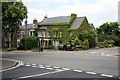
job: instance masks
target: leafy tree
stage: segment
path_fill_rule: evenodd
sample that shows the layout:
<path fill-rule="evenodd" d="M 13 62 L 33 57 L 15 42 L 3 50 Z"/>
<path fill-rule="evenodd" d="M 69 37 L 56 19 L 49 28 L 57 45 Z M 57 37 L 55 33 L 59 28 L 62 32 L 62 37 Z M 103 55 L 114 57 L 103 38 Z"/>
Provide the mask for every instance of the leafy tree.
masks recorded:
<path fill-rule="evenodd" d="M 82 45 L 82 41 L 80 40 L 79 39 L 76 35 L 76 38 L 74 40 L 74 44 L 77 45 Z"/>
<path fill-rule="evenodd" d="M 83 39 L 88 39 L 89 43 L 89 47 L 91 48 L 95 47 L 95 41 L 96 35 L 95 37 L 95 32 L 91 30 L 82 30 L 84 31 L 80 31 L 79 35 L 79 39 L 83 41 L 85 40 Z"/>
<path fill-rule="evenodd" d="M 27 14 L 27 10 L 26 6 L 23 6 L 25 5 L 21 2 L 13 1 L 15 2 L 2 2 L 2 25 L 3 33 L 7 39 L 8 37 L 9 39 L 9 33 L 11 36 L 11 45 L 12 47 L 16 47 L 17 46 L 16 42 L 17 44 L 17 34 L 19 30 L 19 27 L 24 18 L 28 16 L 26 16 Z"/>
<path fill-rule="evenodd" d="M 85 50 L 89 49 L 89 43 L 88 39 L 84 39 L 82 46 L 83 49 Z"/>
<path fill-rule="evenodd" d="M 120 28 L 117 26 L 119 26 L 118 22 L 108 22 L 110 23 L 107 22 L 103 24 L 98 28 L 97 29 L 98 39 L 101 43 L 102 42 L 106 40 L 112 40 L 116 43 L 113 43 L 118 46 L 120 46 Z"/>

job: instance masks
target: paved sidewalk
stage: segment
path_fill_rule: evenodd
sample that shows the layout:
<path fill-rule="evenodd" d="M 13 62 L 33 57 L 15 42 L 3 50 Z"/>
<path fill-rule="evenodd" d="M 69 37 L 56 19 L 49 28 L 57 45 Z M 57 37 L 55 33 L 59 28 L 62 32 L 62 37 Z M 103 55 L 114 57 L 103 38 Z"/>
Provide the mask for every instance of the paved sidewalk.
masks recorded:
<path fill-rule="evenodd" d="M 2 59 L 1 62 L 2 60 L 2 70 L 7 69 L 14 66 L 16 63 L 16 62 L 5 60 Z"/>
<path fill-rule="evenodd" d="M 15 60 L 11 59 L 0 58 L 0 61 L 2 65 L 1 66 L 0 72 L 7 71 L 7 70 L 11 70 L 18 67 L 22 65 L 22 61 Z"/>
<path fill-rule="evenodd" d="M 120 47 L 114 47 L 110 48 L 106 48 L 94 49 L 85 50 L 79 51 L 66 51 L 52 50 L 46 50 L 45 48 L 43 52 L 39 52 L 41 53 L 45 53 L 50 54 L 48 53 L 55 54 L 53 53 L 57 54 L 61 53 L 59 54 L 64 53 L 62 54 L 67 53 L 75 53 L 79 54 L 77 53 L 81 54 L 84 53 L 82 54 L 86 53 L 90 53 L 90 54 L 94 52 L 95 53 L 103 55 L 104 54 L 105 55 L 116 56 L 120 56 L 120 55 L 119 51 L 120 53 L 119 49 L 120 51 Z M 23 50 L 17 50 L 12 52 L 23 53 L 40 53 L 38 52 L 33 52 L 30 50 L 25 50 L 27 51 Z"/>

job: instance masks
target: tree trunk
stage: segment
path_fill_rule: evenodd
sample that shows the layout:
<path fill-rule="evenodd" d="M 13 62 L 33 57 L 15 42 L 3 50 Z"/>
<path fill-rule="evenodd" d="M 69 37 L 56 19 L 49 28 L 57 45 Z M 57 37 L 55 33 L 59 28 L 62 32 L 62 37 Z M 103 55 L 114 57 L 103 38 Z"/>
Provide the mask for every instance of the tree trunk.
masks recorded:
<path fill-rule="evenodd" d="M 4 43 L 5 45 L 5 36 L 3 32 L 2 35 L 2 48 L 5 48 Z"/>
<path fill-rule="evenodd" d="M 17 49 L 17 33 L 15 32 L 14 31 L 11 35 L 11 47 L 16 47 Z"/>

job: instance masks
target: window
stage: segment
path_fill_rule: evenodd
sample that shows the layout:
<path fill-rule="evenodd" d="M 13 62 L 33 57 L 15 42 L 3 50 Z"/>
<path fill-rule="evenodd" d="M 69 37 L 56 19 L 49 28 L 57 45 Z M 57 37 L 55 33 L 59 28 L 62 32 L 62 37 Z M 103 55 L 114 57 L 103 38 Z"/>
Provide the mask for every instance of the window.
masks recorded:
<path fill-rule="evenodd" d="M 32 33 L 34 32 L 30 31 L 30 36 L 34 35 Z"/>
<path fill-rule="evenodd" d="M 42 37 L 45 37 L 45 31 L 42 31 Z"/>
<path fill-rule="evenodd" d="M 56 37 L 58 37 L 58 31 L 56 31 Z"/>
<path fill-rule="evenodd" d="M 56 37 L 56 31 L 54 31 L 54 37 Z"/>
<path fill-rule="evenodd" d="M 42 37 L 42 31 L 39 31 L 38 33 L 38 37 Z"/>
<path fill-rule="evenodd" d="M 50 37 L 50 32 L 48 32 L 48 37 Z"/>
<path fill-rule="evenodd" d="M 62 32 L 60 32 L 60 37 L 62 37 Z"/>

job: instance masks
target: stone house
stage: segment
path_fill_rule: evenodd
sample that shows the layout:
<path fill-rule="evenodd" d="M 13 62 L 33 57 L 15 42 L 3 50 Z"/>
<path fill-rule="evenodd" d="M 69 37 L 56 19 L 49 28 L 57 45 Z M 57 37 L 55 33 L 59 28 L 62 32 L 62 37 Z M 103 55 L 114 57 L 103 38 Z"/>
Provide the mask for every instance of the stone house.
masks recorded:
<path fill-rule="evenodd" d="M 93 27 L 94 26 L 91 26 L 88 22 L 88 21 L 86 17 L 76 17 L 72 24 L 70 24 L 71 16 L 64 16 L 52 17 L 48 18 L 46 15 L 42 21 L 37 23 L 37 27 L 38 37 L 41 42 L 43 39 L 43 43 L 42 41 L 44 47 L 48 47 L 52 45 L 53 46 L 57 47 L 59 44 L 64 43 L 67 41 L 69 41 L 73 39 L 77 36 L 78 36 L 78 33 L 80 33 L 80 30 L 87 30 L 91 29 L 92 31 Z"/>

